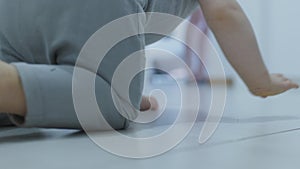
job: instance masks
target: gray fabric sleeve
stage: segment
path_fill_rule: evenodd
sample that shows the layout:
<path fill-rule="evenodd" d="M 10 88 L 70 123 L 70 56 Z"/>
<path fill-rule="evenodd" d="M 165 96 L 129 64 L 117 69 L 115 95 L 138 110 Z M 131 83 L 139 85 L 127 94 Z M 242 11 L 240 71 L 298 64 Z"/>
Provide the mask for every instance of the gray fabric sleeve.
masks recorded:
<path fill-rule="evenodd" d="M 24 119 L 18 116 L 11 116 L 12 121 L 18 126 L 27 127 L 46 127 L 69 128 L 79 128 L 80 126 L 77 119 L 76 120 L 76 115 L 72 109 L 72 100 L 68 99 L 72 97 L 71 88 L 71 80 L 72 76 L 71 67 L 65 66 L 34 65 L 23 63 L 12 63 L 17 69 L 19 73 L 25 93 L 27 110 L 26 118 Z"/>
<path fill-rule="evenodd" d="M 12 122 L 19 126 L 24 127 L 62 128 L 81 129 L 81 125 L 79 124 L 73 103 L 72 92 L 72 81 L 74 66 L 75 65 L 77 56 L 72 52 L 72 48 L 70 48 L 70 55 L 63 54 L 56 59 L 58 63 L 57 65 L 36 64 L 18 63 L 12 63 L 17 69 L 25 92 L 27 109 L 25 120 L 17 116 L 11 116 Z M 116 69 L 123 60 L 133 53 L 144 49 L 144 37 L 140 35 L 136 35 L 125 39 L 116 45 L 110 50 L 102 61 L 97 72 L 95 95 L 102 114 L 108 123 L 115 129 L 121 129 L 126 128 L 128 124 L 128 120 L 120 114 L 116 108 L 112 98 L 111 89 L 111 84 L 113 75 Z M 117 105 L 128 106 L 127 102 L 131 103 L 135 109 L 139 109 L 142 95 L 144 79 L 142 72 L 131 83 L 129 94 L 131 100 L 123 100 L 127 103 L 118 102 Z M 141 56 L 131 64 L 136 65 L 144 68 L 145 56 Z M 91 130 L 107 130 L 106 124 L 100 125 Z M 88 65 L 82 65 L 81 68 L 87 71 L 91 71 Z M 132 107 L 122 107 L 123 110 L 132 110 Z M 129 23 L 132 25 L 132 29 L 138 29 L 134 23 Z M 119 91 L 115 91 L 119 93 L 123 92 L 121 87 Z M 128 114 L 136 113 L 132 111 L 133 112 L 124 112 Z"/>
<path fill-rule="evenodd" d="M 11 120 L 17 125 L 23 127 L 32 127 L 55 128 L 60 128 L 81 129 L 81 128 L 74 109 L 72 97 L 72 76 L 73 66 L 62 66 L 40 65 L 34 65 L 23 63 L 14 63 L 20 74 L 20 76 L 26 96 L 27 110 L 27 114 L 25 118 L 22 118 L 18 116 L 10 116 Z M 119 114 L 114 105 L 111 95 L 111 89 L 109 84 L 102 78 L 99 75 L 96 80 L 96 95 L 104 117 L 109 124 L 115 129 L 123 129 L 128 125 L 128 121 L 124 117 Z M 97 129 L 102 131 L 102 128 Z"/>

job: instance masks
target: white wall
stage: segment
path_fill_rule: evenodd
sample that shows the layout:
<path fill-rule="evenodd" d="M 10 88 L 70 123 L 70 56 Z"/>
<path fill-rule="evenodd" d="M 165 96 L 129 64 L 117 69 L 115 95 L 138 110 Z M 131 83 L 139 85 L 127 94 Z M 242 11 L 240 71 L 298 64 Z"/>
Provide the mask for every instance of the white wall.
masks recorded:
<path fill-rule="evenodd" d="M 271 58 L 270 63 L 270 68 L 275 71 L 276 70 L 289 74 L 293 76 L 300 76 L 300 42 L 299 44 L 300 36 L 300 30 L 299 11 L 300 1 L 292 0 L 286 0 L 282 1 L 273 1 L 270 10 L 271 15 L 269 23 L 270 23 L 269 42 L 268 50 Z"/>
<path fill-rule="evenodd" d="M 300 78 L 300 49 L 299 45 L 300 35 L 300 21 L 298 16 L 300 12 L 299 8 L 300 4 L 300 1 L 292 0 L 240 0 L 240 4 L 242 5 L 249 17 L 253 24 L 253 26 L 258 37 L 258 39 L 265 61 L 271 72 L 280 72 L 288 75 L 288 76 Z"/>

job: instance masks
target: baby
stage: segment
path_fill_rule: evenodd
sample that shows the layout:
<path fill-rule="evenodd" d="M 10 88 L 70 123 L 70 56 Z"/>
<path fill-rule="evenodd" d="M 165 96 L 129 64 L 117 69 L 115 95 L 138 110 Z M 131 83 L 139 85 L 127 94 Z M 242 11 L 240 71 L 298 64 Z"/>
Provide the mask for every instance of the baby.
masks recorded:
<path fill-rule="evenodd" d="M 80 129 L 80 124 L 77 119 L 72 100 L 72 72 L 81 48 L 91 35 L 106 24 L 121 17 L 138 12 L 157 12 L 166 13 L 182 17 L 186 17 L 200 4 L 208 25 L 212 30 L 225 54 L 228 60 L 254 95 L 264 98 L 282 93 L 290 89 L 299 87 L 298 85 L 280 74 L 270 74 L 264 65 L 254 33 L 246 16 L 236 0 L 109 0 L 62 0 L 58 1 L 40 0 L 0 0 L 0 60 L 0 74 L 1 78 L 0 85 L 0 112 L 7 113 L 1 115 L 0 121 L 3 125 L 12 124 L 23 127 L 71 128 Z M 100 67 L 96 80 L 96 95 L 104 116 L 108 123 L 115 129 L 121 129 L 126 128 L 128 121 L 118 113 L 114 106 L 110 91 L 111 76 L 116 67 L 125 57 L 134 52 L 142 49 L 148 44 L 148 39 L 143 39 L 138 36 L 133 36 L 118 45 L 108 54 L 107 58 Z M 133 106 L 142 110 L 148 110 L 156 101 L 152 98 L 142 97 L 143 78 L 141 74 L 133 84 L 135 90 L 130 93 Z M 138 25 L 132 24 L 130 29 L 136 29 Z"/>

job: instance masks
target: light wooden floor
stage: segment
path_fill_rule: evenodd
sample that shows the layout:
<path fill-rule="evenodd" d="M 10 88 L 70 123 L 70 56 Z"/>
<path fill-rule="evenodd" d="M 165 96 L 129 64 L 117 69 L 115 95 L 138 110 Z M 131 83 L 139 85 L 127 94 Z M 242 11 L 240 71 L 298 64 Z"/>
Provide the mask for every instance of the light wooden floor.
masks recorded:
<path fill-rule="evenodd" d="M 200 115 L 196 125 L 186 139 L 178 146 L 169 152 L 154 158 L 139 160 L 128 159 L 115 156 L 103 150 L 96 145 L 84 134 L 77 131 L 67 130 L 25 129 L 9 128 L 0 129 L 0 166 L 4 169 L 64 169 L 68 168 L 77 169 L 93 169 L 97 168 L 114 169 L 130 169 L 134 168 L 145 169 L 165 169 L 169 168 L 176 169 L 190 168 L 217 169 L 266 169 L 270 168 L 275 169 L 298 169 L 300 164 L 299 158 L 300 154 L 300 101 L 299 97 L 300 91 L 289 92 L 283 95 L 265 100 L 252 97 L 242 85 L 238 84 L 229 89 L 225 112 L 224 116 L 220 125 L 213 137 L 204 145 L 198 144 L 198 137 L 208 108 L 209 98 L 209 88 L 206 86 L 201 87 L 202 98 L 208 98 L 202 104 Z M 165 85 L 160 87 L 171 93 L 167 110 L 163 116 L 156 122 L 142 126 L 138 125 L 130 126 L 136 130 L 128 130 L 144 135 L 151 134 L 162 131 L 171 124 L 176 116 L 176 92 L 172 92 L 176 86 L 172 85 Z M 106 137 L 108 133 L 99 133 L 99 135 Z"/>

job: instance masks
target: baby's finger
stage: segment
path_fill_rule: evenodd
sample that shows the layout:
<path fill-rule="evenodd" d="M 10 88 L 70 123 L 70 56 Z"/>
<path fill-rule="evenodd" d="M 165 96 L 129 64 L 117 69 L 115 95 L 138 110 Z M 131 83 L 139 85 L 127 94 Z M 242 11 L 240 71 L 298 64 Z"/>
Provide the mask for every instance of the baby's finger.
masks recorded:
<path fill-rule="evenodd" d="M 290 81 L 288 78 L 282 77 L 281 77 L 283 81 Z"/>
<path fill-rule="evenodd" d="M 293 87 L 296 89 L 300 88 L 298 87 L 300 86 L 296 83 L 293 83 Z"/>
<path fill-rule="evenodd" d="M 274 74 L 278 77 L 284 77 L 284 75 L 280 73 Z"/>
<path fill-rule="evenodd" d="M 289 80 L 285 81 L 286 85 L 285 83 L 286 87 L 288 87 L 290 89 L 295 88 L 299 88 L 299 85 L 298 84 L 291 81 L 292 80 Z"/>

